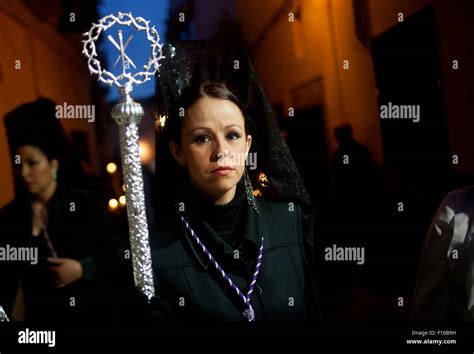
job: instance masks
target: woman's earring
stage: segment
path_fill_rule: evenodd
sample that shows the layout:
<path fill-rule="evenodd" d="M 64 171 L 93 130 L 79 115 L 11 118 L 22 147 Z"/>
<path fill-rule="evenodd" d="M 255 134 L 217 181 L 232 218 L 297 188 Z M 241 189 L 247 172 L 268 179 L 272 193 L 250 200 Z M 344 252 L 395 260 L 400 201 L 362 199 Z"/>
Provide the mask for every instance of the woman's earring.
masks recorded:
<path fill-rule="evenodd" d="M 52 178 L 55 180 L 57 180 L 57 172 L 58 171 L 54 170 L 52 172 Z"/>
<path fill-rule="evenodd" d="M 244 173 L 244 181 L 247 200 L 250 206 L 259 214 L 259 210 L 257 204 L 256 199 L 253 193 L 253 189 L 249 175 L 247 171 L 245 168 Z"/>

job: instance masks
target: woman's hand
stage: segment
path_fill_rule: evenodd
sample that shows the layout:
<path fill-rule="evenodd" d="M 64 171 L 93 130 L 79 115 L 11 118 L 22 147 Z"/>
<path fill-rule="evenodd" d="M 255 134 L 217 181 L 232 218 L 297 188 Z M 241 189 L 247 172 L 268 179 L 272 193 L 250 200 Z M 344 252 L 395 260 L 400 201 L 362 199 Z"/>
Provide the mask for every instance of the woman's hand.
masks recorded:
<path fill-rule="evenodd" d="M 50 257 L 46 260 L 52 265 L 49 268 L 51 278 L 55 286 L 59 288 L 66 286 L 83 277 L 83 271 L 82 266 L 80 262 L 76 260 L 67 258 L 56 258 Z"/>

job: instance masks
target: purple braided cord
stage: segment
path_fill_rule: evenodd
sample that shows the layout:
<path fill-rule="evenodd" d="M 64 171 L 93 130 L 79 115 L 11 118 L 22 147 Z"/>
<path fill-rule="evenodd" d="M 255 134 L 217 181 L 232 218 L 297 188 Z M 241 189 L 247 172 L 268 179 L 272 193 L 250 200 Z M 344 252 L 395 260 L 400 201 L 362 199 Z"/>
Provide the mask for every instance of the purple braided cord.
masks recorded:
<path fill-rule="evenodd" d="M 254 311 L 250 303 L 251 295 L 253 292 L 260 269 L 262 261 L 263 255 L 263 245 L 264 237 L 262 237 L 254 273 L 250 284 L 249 289 L 246 295 L 243 294 L 240 289 L 236 286 L 232 280 L 214 258 L 204 245 L 186 220 L 183 215 L 180 214 L 181 221 L 183 222 L 186 228 L 198 245 L 213 264 L 216 269 L 221 275 L 224 279 L 244 302 L 246 308 L 243 314 L 248 320 L 250 322 L 255 320 Z"/>

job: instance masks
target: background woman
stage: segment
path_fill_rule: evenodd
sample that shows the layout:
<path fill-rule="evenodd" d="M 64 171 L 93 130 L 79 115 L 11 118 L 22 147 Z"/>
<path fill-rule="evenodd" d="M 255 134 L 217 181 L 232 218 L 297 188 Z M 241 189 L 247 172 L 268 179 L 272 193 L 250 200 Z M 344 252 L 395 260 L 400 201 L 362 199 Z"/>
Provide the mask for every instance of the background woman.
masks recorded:
<path fill-rule="evenodd" d="M 67 175 L 62 168 L 68 162 L 63 158 L 68 146 L 66 136 L 55 116 L 55 105 L 51 100 L 40 99 L 16 108 L 5 117 L 10 150 L 15 173 L 16 189 L 15 199 L 1 209 L 0 216 L 0 243 L 2 247 L 18 248 L 25 247 L 38 251 L 36 263 L 26 260 L 1 262 L 2 279 L 0 301 L 10 318 L 56 325 L 67 323 L 76 326 L 98 324 L 98 320 L 113 321 L 111 306 L 103 306 L 111 301 L 105 297 L 111 274 L 119 263 L 120 242 L 110 223 L 101 203 L 86 191 L 70 188 Z"/>

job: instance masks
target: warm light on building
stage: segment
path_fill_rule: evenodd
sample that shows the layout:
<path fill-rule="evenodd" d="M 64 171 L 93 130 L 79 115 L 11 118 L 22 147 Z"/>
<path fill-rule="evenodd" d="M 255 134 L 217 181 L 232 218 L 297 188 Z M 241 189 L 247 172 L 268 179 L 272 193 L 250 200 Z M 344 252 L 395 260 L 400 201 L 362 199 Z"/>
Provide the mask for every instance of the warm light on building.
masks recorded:
<path fill-rule="evenodd" d="M 125 195 L 122 195 L 121 197 L 120 195 L 119 202 L 123 207 L 126 203 L 126 199 Z"/>
<path fill-rule="evenodd" d="M 116 172 L 117 170 L 117 165 L 115 163 L 111 162 L 107 164 L 106 168 L 108 173 L 112 174 Z"/>
<path fill-rule="evenodd" d="M 119 204 L 117 200 L 113 198 L 114 199 L 110 199 L 108 203 L 109 209 L 114 210 L 118 207 L 118 203 Z"/>

